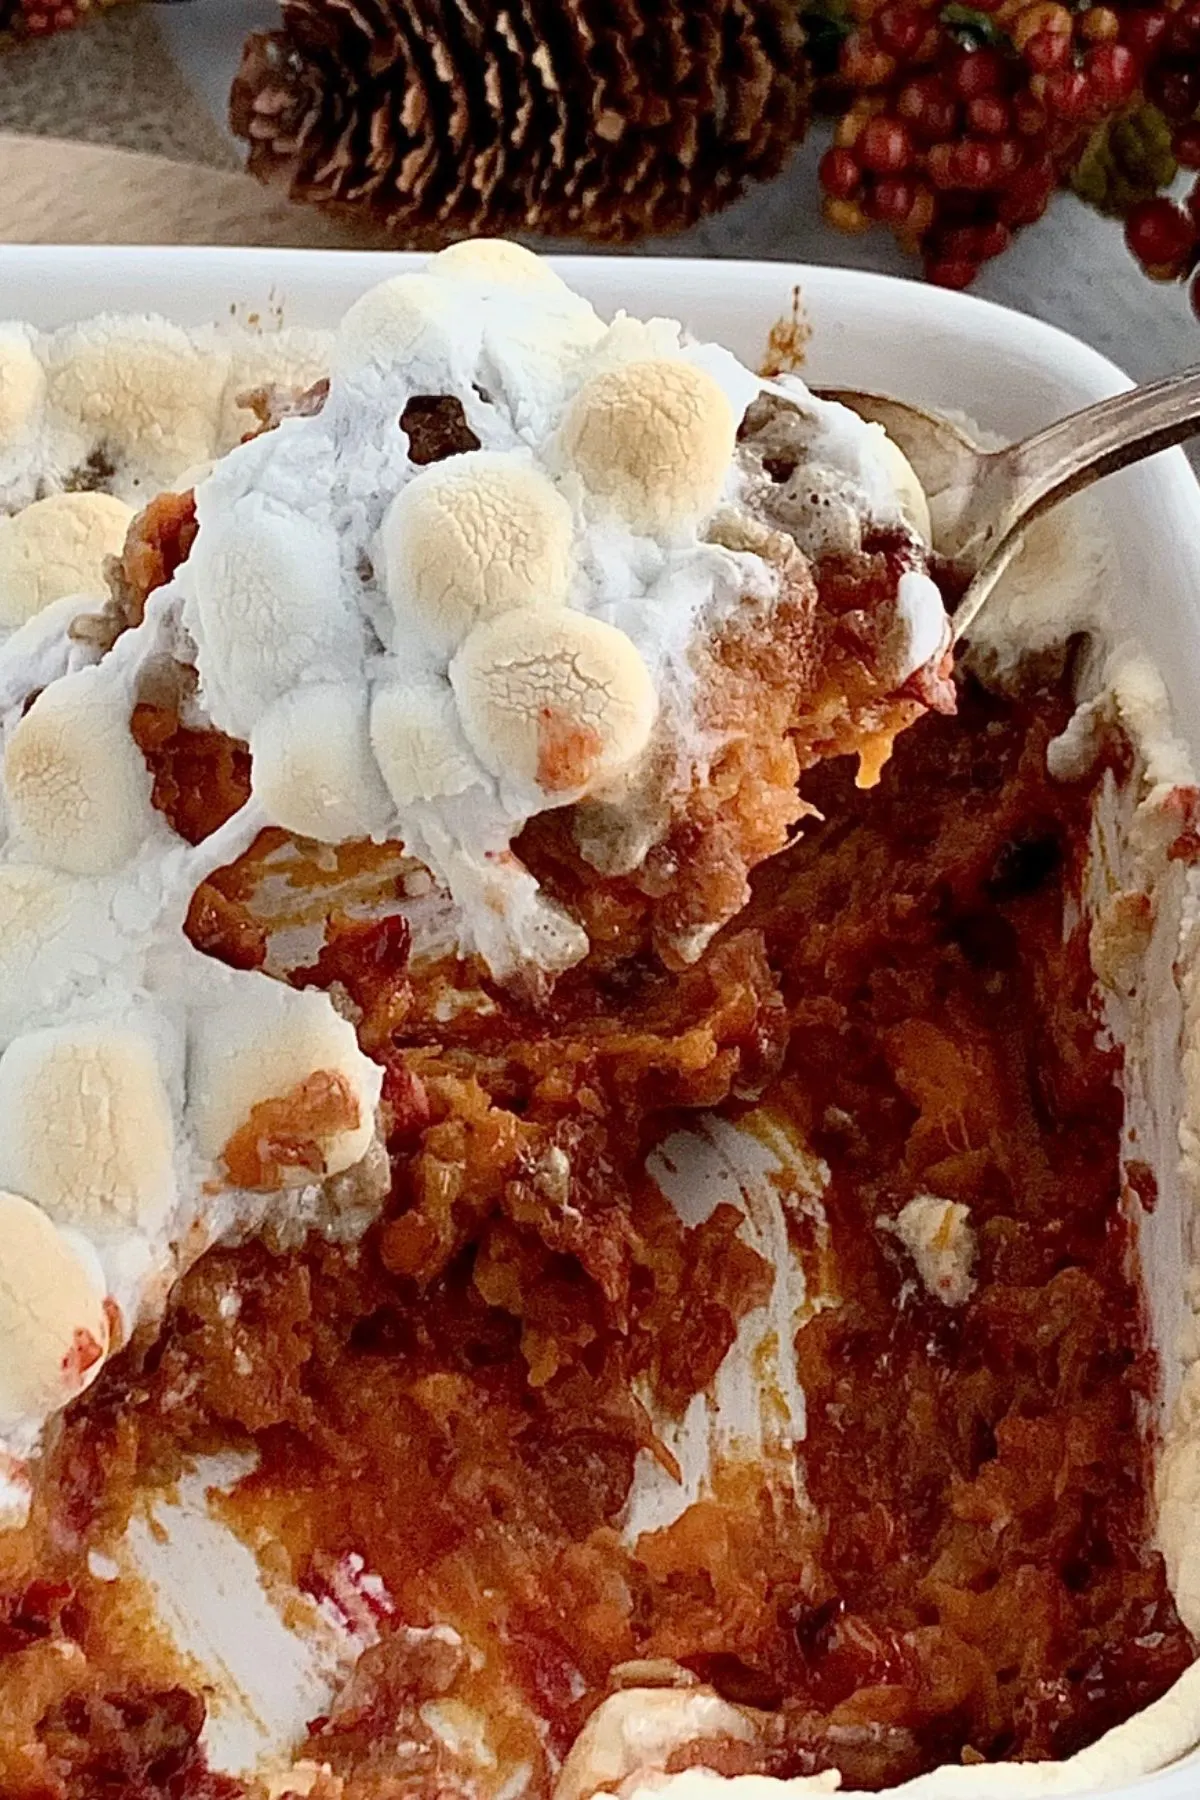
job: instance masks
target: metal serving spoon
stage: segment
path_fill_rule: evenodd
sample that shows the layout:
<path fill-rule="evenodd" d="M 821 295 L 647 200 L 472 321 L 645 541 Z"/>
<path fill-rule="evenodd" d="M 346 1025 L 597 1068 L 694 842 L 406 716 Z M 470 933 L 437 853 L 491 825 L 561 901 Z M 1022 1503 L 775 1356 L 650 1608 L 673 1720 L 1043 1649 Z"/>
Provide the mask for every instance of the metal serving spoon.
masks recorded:
<path fill-rule="evenodd" d="M 908 458 L 926 492 L 934 522 L 935 548 L 957 566 L 969 582 L 951 620 L 954 641 L 965 634 L 1021 545 L 1027 526 L 1061 501 L 1107 475 L 1200 433 L 1200 368 L 1194 368 L 1091 405 L 1002 450 L 982 453 L 956 424 L 920 408 L 886 397 L 840 388 L 815 389 L 822 398 L 836 400 L 864 418 L 879 423 Z"/>

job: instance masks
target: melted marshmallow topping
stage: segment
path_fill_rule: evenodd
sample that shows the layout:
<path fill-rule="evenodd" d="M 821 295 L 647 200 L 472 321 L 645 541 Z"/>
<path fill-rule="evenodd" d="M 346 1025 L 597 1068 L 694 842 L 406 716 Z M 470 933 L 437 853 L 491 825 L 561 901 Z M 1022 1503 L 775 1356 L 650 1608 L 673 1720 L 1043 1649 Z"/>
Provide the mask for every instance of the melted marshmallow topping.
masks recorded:
<path fill-rule="evenodd" d="M 652 746 L 668 742 L 689 781 L 702 769 L 707 747 L 698 719 L 693 648 L 751 597 L 770 602 L 779 578 L 762 556 L 709 541 L 714 510 L 738 505 L 750 479 L 736 444 L 737 426 L 763 384 L 718 347 L 693 343 L 669 320 L 604 322 L 535 258 L 513 246 L 463 246 L 366 294 L 348 313 L 333 345 L 329 394 L 318 411 L 291 418 L 228 455 L 197 488 L 198 539 L 170 594 L 195 649 L 202 707 L 217 727 L 252 744 L 254 796 L 270 822 L 333 842 L 367 835 L 396 837 L 437 876 L 458 906 L 461 948 L 479 953 L 501 979 L 532 968 L 551 975 L 582 958 L 588 946 L 580 927 L 542 894 L 509 847 L 532 816 L 586 798 L 621 806 Z M 829 489 L 865 523 L 909 529 L 915 483 L 880 431 L 790 385 L 778 391 L 804 416 Z M 918 565 L 902 577 L 896 603 L 900 680 L 945 652 L 945 617 L 937 590 Z M 403 428 L 415 406 L 456 405 L 471 449 L 429 465 Z"/>
<path fill-rule="evenodd" d="M 93 1379 L 108 1351 L 157 1314 L 178 1271 L 220 1237 L 324 1222 L 331 1178 L 357 1173 L 370 1200 L 381 1073 L 326 995 L 218 964 L 193 949 L 182 931 L 190 898 L 206 875 L 244 852 L 267 823 L 321 842 L 397 837 L 450 892 L 461 948 L 480 952 L 496 973 L 561 970 L 587 952 L 582 929 L 545 897 L 509 846 L 533 814 L 592 796 L 617 807 L 657 737 L 688 747 L 695 735 L 693 646 L 749 597 L 770 599 L 777 577 L 763 557 L 708 540 L 709 517 L 739 506 L 753 477 L 736 446 L 737 425 L 763 384 L 720 348 L 692 343 L 670 320 L 604 322 L 541 262 L 512 245 L 459 246 L 362 297 L 330 344 L 312 336 L 251 347 L 148 320 L 103 319 L 45 337 L 18 326 L 0 334 L 0 615 L 0 699 L 5 837 L 0 853 L 0 1255 L 0 1437 L 6 1516 L 20 1517 L 43 1423 Z M 251 744 L 254 788 L 247 807 L 197 848 L 184 843 L 157 812 L 129 721 L 143 685 L 182 663 L 198 671 L 197 719 Z M 198 536 L 187 560 L 104 657 L 69 626 L 97 595 L 137 494 L 217 456 L 196 488 Z M 790 383 L 776 389 L 803 420 L 818 502 L 882 527 L 921 526 L 919 491 L 880 433 Z M 236 397 L 257 380 L 305 385 L 329 367 L 326 403 L 239 444 L 252 418 Z M 941 657 L 947 636 L 938 590 L 915 565 L 896 609 L 910 634 L 908 666 Z M 430 465 L 402 425 L 412 402 L 456 400 L 471 449 Z M 89 462 L 110 493 L 69 493 L 71 468 Z"/>

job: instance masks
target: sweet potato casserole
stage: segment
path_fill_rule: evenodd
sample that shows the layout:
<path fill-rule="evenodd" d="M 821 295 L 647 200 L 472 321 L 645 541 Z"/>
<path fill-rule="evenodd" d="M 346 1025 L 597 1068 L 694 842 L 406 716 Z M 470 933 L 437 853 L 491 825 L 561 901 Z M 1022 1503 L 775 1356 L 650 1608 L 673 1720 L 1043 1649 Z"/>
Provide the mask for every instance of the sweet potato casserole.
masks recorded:
<path fill-rule="evenodd" d="M 313 1795 L 319 1800 L 579 1800 L 680 1787 L 676 1800 L 715 1800 L 739 1777 L 789 1780 L 797 1792 L 1070 1793 L 1169 1761 L 1199 1735 L 1190 1435 L 1159 1444 L 1160 1368 L 1138 1250 L 1156 1173 L 1129 1120 L 1131 1074 L 1115 1010 L 1144 1007 L 1140 969 L 1178 934 L 1197 849 L 1197 797 L 1145 668 L 1079 637 L 1038 659 L 975 657 L 955 671 L 924 494 L 885 437 L 787 378 L 764 382 L 667 321 L 602 320 L 525 251 L 462 245 L 363 297 L 334 337 L 251 342 L 114 318 L 51 335 L 0 329 L 0 716 L 7 834 L 0 869 L 0 1793 L 18 1800 Z M 252 1754 L 229 1751 L 221 1719 L 239 1706 L 149 1574 L 165 1513 L 198 1484 L 208 1521 L 251 1565 L 277 1644 L 321 1644 L 283 1743 L 260 1720 Z M 210 1577 L 215 1614 L 250 1604 Z"/>

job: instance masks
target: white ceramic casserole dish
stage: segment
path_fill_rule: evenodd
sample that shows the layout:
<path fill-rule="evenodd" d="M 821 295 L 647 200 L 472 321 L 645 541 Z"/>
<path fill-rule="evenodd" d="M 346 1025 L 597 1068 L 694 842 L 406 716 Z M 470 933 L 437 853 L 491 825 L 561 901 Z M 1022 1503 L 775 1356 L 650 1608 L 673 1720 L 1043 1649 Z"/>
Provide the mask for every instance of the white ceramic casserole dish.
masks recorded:
<path fill-rule="evenodd" d="M 804 375 L 810 383 L 872 388 L 971 417 L 986 431 L 1009 439 L 1128 384 L 1119 369 L 1078 342 L 1043 324 L 957 294 L 856 272 L 790 266 L 665 260 L 562 258 L 557 265 L 569 282 L 606 314 L 622 306 L 643 316 L 661 312 L 682 319 L 695 335 L 724 344 L 751 367 L 762 362 L 771 327 L 791 313 L 797 287 L 812 334 Z M 0 251 L 0 315 L 51 328 L 99 311 L 156 312 L 187 326 L 235 316 L 247 323 L 330 326 L 363 290 L 420 259 L 362 254 L 192 249 L 86 249 L 6 247 Z M 214 1693 L 208 1748 L 216 1765 L 238 1769 L 283 1752 L 306 1716 L 319 1709 L 330 1649 L 291 1640 L 255 1583 L 253 1561 L 204 1512 L 203 1491 L 222 1471 L 206 1468 L 159 1533 L 135 1529 L 134 1554 L 161 1592 L 163 1619 L 210 1671 Z M 1177 732 L 1200 762 L 1200 494 L 1183 454 L 1174 451 L 1108 482 L 1087 526 L 1103 537 L 1096 559 L 1110 568 L 1117 632 L 1136 635 L 1167 683 Z M 1181 1014 L 1167 1007 L 1139 1038 L 1154 1065 L 1140 1079 L 1160 1115 L 1143 1123 L 1159 1185 L 1158 1209 L 1141 1221 L 1156 1338 L 1165 1370 L 1164 1407 L 1174 1402 L 1181 1364 L 1177 1346 L 1188 1312 L 1189 1202 L 1179 1178 L 1177 1151 Z M 1200 1791 L 1200 1751 L 1174 1767 L 1126 1784 L 1088 1790 L 1156 1800 L 1181 1800 Z M 936 1791 L 949 1800 L 985 1790 L 947 1769 Z M 989 1770 L 987 1793 L 1006 1797 L 1005 1771 Z M 739 1177 L 747 1190 L 759 1168 Z"/>

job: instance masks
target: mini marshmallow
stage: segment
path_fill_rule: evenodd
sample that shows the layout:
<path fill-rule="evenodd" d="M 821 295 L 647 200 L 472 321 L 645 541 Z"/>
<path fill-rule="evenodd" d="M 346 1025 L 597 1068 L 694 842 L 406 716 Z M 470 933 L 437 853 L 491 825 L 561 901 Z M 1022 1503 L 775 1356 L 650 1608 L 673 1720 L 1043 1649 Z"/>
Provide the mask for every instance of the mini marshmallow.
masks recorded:
<path fill-rule="evenodd" d="M 453 692 L 446 682 L 431 680 L 427 682 L 397 682 L 377 690 L 372 706 L 370 726 L 371 742 L 380 771 L 395 804 L 400 808 L 447 799 L 463 794 L 483 778 L 463 733 Z"/>
<path fill-rule="evenodd" d="M 31 1196 L 55 1221 L 99 1234 L 128 1226 L 151 1233 L 160 1229 L 174 1200 L 174 1127 L 153 1040 L 136 1029 L 95 1020 L 28 1033 L 15 1039 L 0 1059 L 0 1182 Z"/>
<path fill-rule="evenodd" d="M 139 749 L 129 733 L 129 698 L 101 664 L 66 675 L 45 688 L 11 733 L 5 749 L 4 774 L 11 821 L 28 852 L 48 866 L 83 876 L 109 873 L 128 862 L 151 828 L 151 779 Z"/>
<path fill-rule="evenodd" d="M 97 492 L 64 492 L 36 501 L 12 517 L 0 520 L 0 626 L 17 627 L 57 600 L 74 595 L 95 600 L 106 600 L 108 591 L 104 573 L 105 559 L 121 552 L 134 510 L 116 497 Z"/>
<path fill-rule="evenodd" d="M 117 962 L 122 948 L 122 938 L 109 909 L 107 897 L 61 873 L 37 865 L 8 862 L 0 866 L 0 1048 L 34 1021 L 46 1019 L 60 1011 L 77 985 L 94 981 Z"/>
<path fill-rule="evenodd" d="M 360 1051 L 352 1024 L 337 1013 L 327 995 L 314 990 L 297 991 L 256 972 L 240 974 L 235 997 L 195 1020 L 190 1042 L 188 1072 L 189 1120 L 200 1154 L 216 1162 L 258 1103 L 286 1098 L 317 1072 L 343 1077 L 359 1107 L 357 1123 L 320 1145 L 324 1165 L 320 1172 L 299 1171 L 305 1181 L 340 1173 L 360 1160 L 372 1139 L 383 1070 Z"/>
<path fill-rule="evenodd" d="M 705 1740 L 753 1743 L 757 1734 L 752 1714 L 704 1688 L 664 1687 L 660 1688 L 629 1688 L 610 1695 L 595 1709 L 576 1738 L 560 1772 L 554 1791 L 554 1800 L 590 1800 L 594 1794 L 617 1794 L 628 1779 L 663 1769 L 672 1753 Z"/>
<path fill-rule="evenodd" d="M 950 643 L 951 629 L 940 590 L 929 576 L 920 571 L 906 571 L 899 579 L 896 597 L 896 633 L 898 662 L 892 678 L 897 685 L 926 664 L 942 657 Z"/>
<path fill-rule="evenodd" d="M 647 746 L 655 721 L 657 700 L 650 674 L 631 640 L 615 626 L 574 611 L 549 612 L 526 607 L 475 628 L 452 663 L 450 674 L 466 736 L 484 766 L 507 783 L 560 805 L 601 789 L 629 768 Z"/>
<path fill-rule="evenodd" d="M 966 1205 L 929 1194 L 920 1194 L 906 1204 L 894 1221 L 886 1226 L 899 1237 L 912 1257 L 921 1281 L 931 1295 L 949 1307 L 961 1306 L 969 1300 L 976 1287 L 972 1271 L 976 1253 L 976 1241 Z"/>
<path fill-rule="evenodd" d="M 275 703 L 260 719 L 250 737 L 253 791 L 272 823 L 298 835 L 326 843 L 340 843 L 385 831 L 393 811 L 370 748 L 365 691 L 354 684 L 316 684 L 299 687 Z"/>
<path fill-rule="evenodd" d="M 58 332 L 52 341 L 47 358 L 49 404 L 93 440 L 142 465 L 165 484 L 187 466 L 212 454 L 226 373 L 226 358 L 199 349 L 184 330 L 158 318 L 131 319 L 102 316 Z"/>
<path fill-rule="evenodd" d="M 7 327 L 0 331 L 0 450 L 10 445 L 27 431 L 41 405 L 45 387 L 45 375 L 27 335 L 20 330 Z"/>
<path fill-rule="evenodd" d="M 428 336 L 440 341 L 439 323 L 446 317 L 448 298 L 440 283 L 426 275 L 400 275 L 372 288 L 347 310 L 336 333 L 330 367 L 335 378 L 343 378 L 369 366 L 386 369 L 404 365 Z"/>
<path fill-rule="evenodd" d="M 638 531 L 656 534 L 680 529 L 710 509 L 722 491 L 736 440 L 736 419 L 724 391 L 708 372 L 687 361 L 666 358 L 625 364 L 593 378 L 577 393 L 562 427 L 563 448 L 593 495 L 602 500 Z"/>
<path fill-rule="evenodd" d="M 495 238 L 478 238 L 453 244 L 432 257 L 426 267 L 430 275 L 458 277 L 501 285 L 528 288 L 565 294 L 569 291 L 562 280 L 543 259 L 514 241 Z"/>
<path fill-rule="evenodd" d="M 380 534 L 388 595 L 400 621 L 415 611 L 432 644 L 444 652 L 452 652 L 476 623 L 519 606 L 555 607 L 565 603 L 571 574 L 573 522 L 570 507 L 545 474 L 514 456 L 476 451 L 430 466 L 397 494 L 385 516 Z"/>
<path fill-rule="evenodd" d="M 292 328 L 247 339 L 232 346 L 221 403 L 216 445 L 218 454 L 226 453 L 260 425 L 253 411 L 240 403 L 242 395 L 254 389 L 273 386 L 304 392 L 329 372 L 330 334 L 301 328 Z M 180 480 L 181 489 L 188 485 Z"/>
<path fill-rule="evenodd" d="M 249 493 L 216 518 L 206 517 L 202 502 L 200 531 L 186 567 L 191 598 L 183 616 L 187 624 L 194 609 L 202 694 L 215 724 L 235 737 L 248 738 L 262 713 L 301 681 L 350 679 L 359 672 L 362 650 L 362 626 L 342 583 L 337 534 L 330 528 L 260 493 Z"/>
<path fill-rule="evenodd" d="M 110 1330 L 105 1303 L 105 1289 L 97 1261 L 73 1235 L 61 1233 L 40 1209 L 19 1195 L 0 1191 L 0 1429 L 10 1430 L 30 1419 L 61 1408 L 96 1379 L 109 1348 Z"/>

